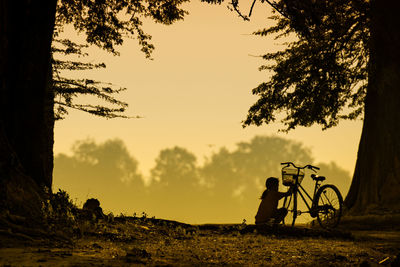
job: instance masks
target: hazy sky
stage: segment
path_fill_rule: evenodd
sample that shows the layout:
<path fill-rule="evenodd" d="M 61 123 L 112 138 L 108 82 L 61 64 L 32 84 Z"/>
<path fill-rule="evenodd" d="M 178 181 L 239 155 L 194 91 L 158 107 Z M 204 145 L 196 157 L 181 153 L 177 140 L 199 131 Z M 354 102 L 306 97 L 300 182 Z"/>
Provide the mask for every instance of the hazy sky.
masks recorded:
<path fill-rule="evenodd" d="M 65 120 L 56 123 L 55 134 L 55 153 L 68 153 L 74 141 L 90 137 L 100 141 L 117 137 L 123 140 L 132 154 L 139 162 L 139 168 L 145 175 L 154 164 L 154 160 L 161 149 L 177 145 L 186 148 L 196 154 L 199 159 L 222 146 L 232 148 L 237 142 L 250 140 L 254 135 L 278 135 L 299 141 L 311 149 L 316 160 L 327 162 L 334 161 L 349 172 L 353 172 L 362 125 L 360 121 L 341 122 L 338 127 L 322 132 L 321 127 L 299 128 L 287 134 L 276 132 L 282 125 L 277 124 L 258 127 L 252 126 L 242 129 L 241 122 L 246 116 L 248 108 L 258 99 L 251 94 L 251 89 L 269 78 L 268 72 L 259 72 L 258 67 L 265 62 L 259 58 L 250 55 L 259 55 L 278 48 L 277 42 L 271 38 L 264 38 L 248 35 L 272 22 L 267 19 L 271 10 L 265 5 L 255 7 L 252 21 L 244 22 L 224 6 L 212 6 L 195 1 L 186 6 L 190 13 L 185 20 L 170 26 L 158 25 L 151 22 L 145 23 L 145 30 L 152 35 L 156 49 L 153 54 L 154 61 L 146 59 L 135 40 L 126 40 L 123 46 L 119 48 L 121 56 L 116 57 L 94 48 L 89 51 L 91 62 L 105 62 L 108 68 L 97 71 L 81 73 L 77 77 L 99 79 L 129 88 L 118 97 L 130 104 L 127 115 L 141 115 L 144 119 L 118 119 L 108 120 L 72 110 Z"/>

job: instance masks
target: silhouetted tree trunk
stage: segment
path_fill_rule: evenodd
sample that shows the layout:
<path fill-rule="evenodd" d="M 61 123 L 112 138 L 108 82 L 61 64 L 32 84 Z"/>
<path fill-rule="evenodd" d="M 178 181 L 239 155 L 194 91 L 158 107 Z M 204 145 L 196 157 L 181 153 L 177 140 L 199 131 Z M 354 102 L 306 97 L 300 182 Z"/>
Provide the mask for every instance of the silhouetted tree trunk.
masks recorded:
<path fill-rule="evenodd" d="M 345 202 L 350 211 L 357 212 L 373 212 L 377 210 L 400 211 L 400 80 L 400 39 L 398 6 L 391 1 L 376 1 L 371 2 L 371 17 L 370 60 L 369 79 L 365 107 L 365 117 L 354 176 L 350 189 Z"/>
<path fill-rule="evenodd" d="M 53 129 L 54 125 L 53 114 L 53 92 L 51 84 L 51 72 L 50 51 L 56 11 L 56 0 L 36 1 L 20 0 L 18 1 L 0 1 L 0 154 L 0 182 L 2 200 L 10 204 L 14 198 L 24 198 L 15 194 L 33 193 L 43 186 L 51 188 L 53 163 Z"/>

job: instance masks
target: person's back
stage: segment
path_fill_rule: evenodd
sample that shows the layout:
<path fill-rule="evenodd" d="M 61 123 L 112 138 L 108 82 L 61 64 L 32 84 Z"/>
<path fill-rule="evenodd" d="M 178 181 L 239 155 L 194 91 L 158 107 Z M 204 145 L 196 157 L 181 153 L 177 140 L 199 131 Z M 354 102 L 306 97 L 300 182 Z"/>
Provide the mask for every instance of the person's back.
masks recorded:
<path fill-rule="evenodd" d="M 291 194 L 291 190 L 285 193 L 278 191 L 279 185 L 279 179 L 271 177 L 266 180 L 266 185 L 267 189 L 263 193 L 261 197 L 261 202 L 258 209 L 257 213 L 255 217 L 255 223 L 258 224 L 267 223 L 270 219 L 274 219 L 274 223 L 278 223 L 283 220 L 287 213 L 287 210 L 284 208 L 277 209 L 279 200 L 284 197 Z"/>

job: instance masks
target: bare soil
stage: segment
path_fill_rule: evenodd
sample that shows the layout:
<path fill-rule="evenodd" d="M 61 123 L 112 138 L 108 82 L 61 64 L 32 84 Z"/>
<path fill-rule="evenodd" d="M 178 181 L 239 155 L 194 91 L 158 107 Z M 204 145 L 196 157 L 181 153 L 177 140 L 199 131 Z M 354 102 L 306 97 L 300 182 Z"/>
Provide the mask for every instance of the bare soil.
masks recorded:
<path fill-rule="evenodd" d="M 236 224 L 224 225 L 191 225 L 172 221 L 146 218 L 118 217 L 111 222 L 103 221 L 88 224 L 80 228 L 80 233 L 72 235 L 61 232 L 47 236 L 42 234 L 33 237 L 26 234 L 16 233 L 9 229 L 0 231 L 0 266 L 129 266 L 144 265 L 155 266 L 196 265 L 200 266 L 217 265 L 231 265 L 302 266 L 398 266 L 400 249 L 400 231 L 328 231 L 303 227 L 271 227 L 257 228 L 253 225 Z"/>

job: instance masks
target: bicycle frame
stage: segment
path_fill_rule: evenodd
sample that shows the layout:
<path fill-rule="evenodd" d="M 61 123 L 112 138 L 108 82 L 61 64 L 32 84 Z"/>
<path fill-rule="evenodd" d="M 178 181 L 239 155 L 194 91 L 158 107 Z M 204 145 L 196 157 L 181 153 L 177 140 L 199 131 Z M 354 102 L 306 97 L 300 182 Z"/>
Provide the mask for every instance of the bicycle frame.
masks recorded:
<path fill-rule="evenodd" d="M 307 168 L 314 171 L 320 169 L 316 166 L 308 165 L 301 167 L 297 167 L 293 162 L 286 162 L 280 164 L 285 166 L 282 170 L 282 179 L 287 181 L 287 185 L 291 184 L 291 193 L 285 196 L 283 205 L 289 212 L 293 214 L 292 220 L 291 225 L 294 226 L 297 216 L 303 213 L 309 213 L 312 218 L 317 217 L 318 223 L 324 228 L 333 228 L 337 226 L 340 221 L 340 218 L 342 213 L 343 199 L 338 188 L 330 184 L 321 185 L 322 181 L 324 181 L 325 177 L 317 178 L 319 177 L 311 175 L 311 177 L 315 182 L 314 191 L 312 197 L 299 182 L 300 178 L 304 179 L 305 172 L 301 171 Z M 304 211 L 298 210 L 298 195 L 300 195 L 308 210 Z M 284 171 L 284 169 L 289 167 L 292 166 L 297 169 L 297 172 Z M 289 181 L 290 177 L 285 177 L 285 175 L 291 175 L 293 180 Z M 285 224 L 284 219 L 283 222 Z"/>
<path fill-rule="evenodd" d="M 316 169 L 320 169 L 314 166 L 308 165 L 307 165 L 303 167 L 298 167 L 293 164 L 293 163 L 289 162 L 287 163 L 282 163 L 282 165 L 287 165 L 286 167 L 290 166 L 291 165 L 295 168 L 297 169 L 297 175 L 295 175 L 295 180 L 294 189 L 292 194 L 295 195 L 300 195 L 300 196 L 305 204 L 306 204 L 308 211 L 296 211 L 296 216 L 301 214 L 304 213 L 309 213 L 311 217 L 316 217 L 315 210 L 314 212 L 316 204 L 314 200 L 317 192 L 320 187 L 320 184 L 318 180 L 315 181 L 313 196 L 311 197 L 298 181 L 298 177 L 300 176 L 300 170 L 308 168 L 312 170 L 315 168 Z M 311 200 L 311 206 L 309 203 L 306 198 L 307 196 L 310 202 Z"/>
<path fill-rule="evenodd" d="M 300 196 L 305 204 L 306 204 L 308 211 L 297 211 L 297 214 L 300 215 L 303 213 L 310 213 L 311 217 L 315 217 L 314 211 L 316 203 L 314 201 L 316 194 L 317 190 L 320 188 L 320 184 L 319 181 L 315 181 L 313 196 L 311 197 L 308 192 L 304 189 L 302 185 L 298 183 L 298 175 L 296 175 L 295 180 L 296 178 L 296 183 L 294 189 L 295 187 L 293 194 L 297 194 L 300 195 Z M 311 206 L 308 201 L 311 201 Z M 300 172 L 300 169 L 297 171 Z M 306 199 L 307 196 L 308 200 Z"/>

